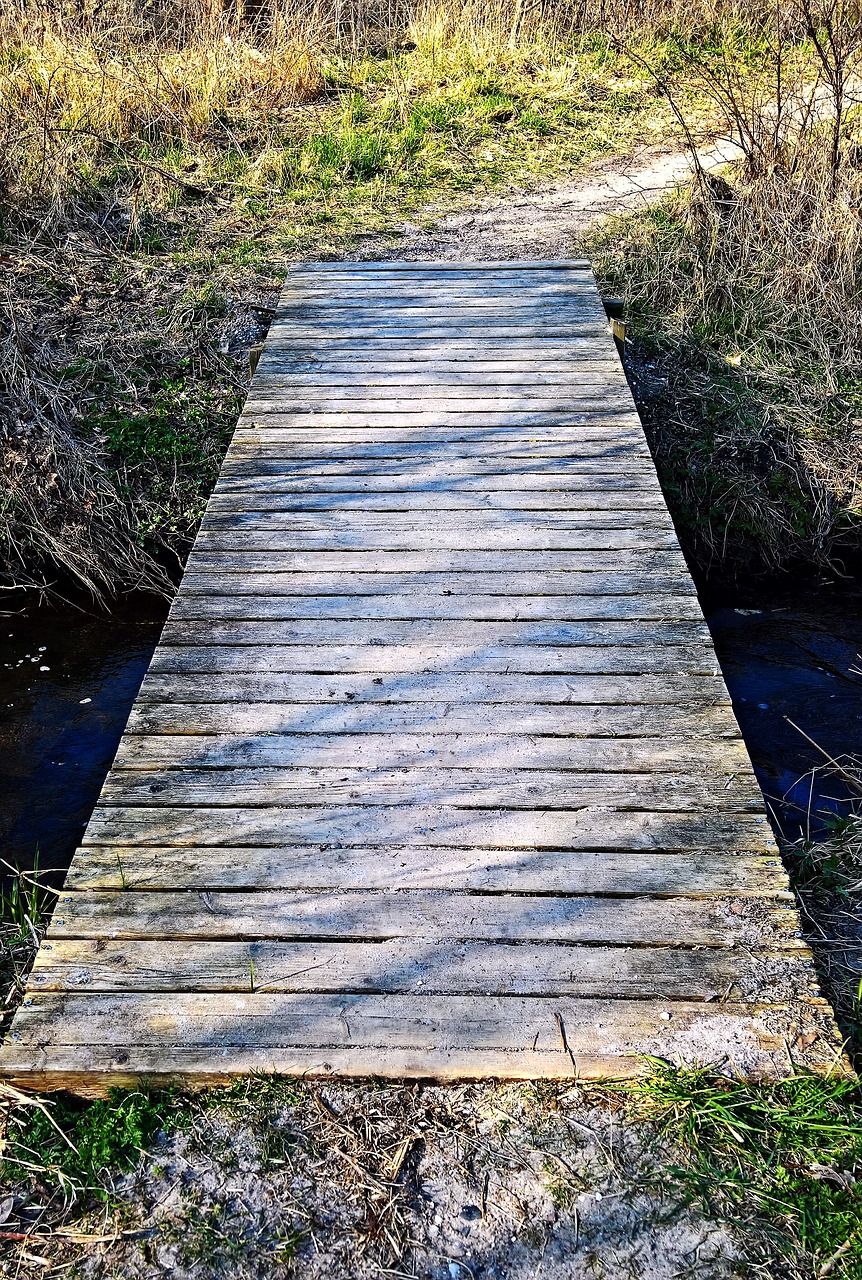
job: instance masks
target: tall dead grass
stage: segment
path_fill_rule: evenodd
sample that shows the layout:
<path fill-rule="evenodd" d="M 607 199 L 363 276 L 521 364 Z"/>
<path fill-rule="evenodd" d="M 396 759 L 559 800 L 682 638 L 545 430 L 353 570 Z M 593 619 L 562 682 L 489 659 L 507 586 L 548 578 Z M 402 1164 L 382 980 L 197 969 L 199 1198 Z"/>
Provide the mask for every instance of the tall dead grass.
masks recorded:
<path fill-rule="evenodd" d="M 628 293 L 635 343 L 633 364 L 666 486 L 674 495 L 694 554 L 701 562 L 759 560 L 773 566 L 787 566 L 795 557 L 839 564 L 843 552 L 862 545 L 862 474 L 858 465 L 862 440 L 862 82 L 862 9 L 857 0 L 793 0 L 770 33 L 766 73 L 748 81 L 728 62 L 685 49 L 689 83 L 696 82 L 712 101 L 739 158 L 719 176 L 699 170 L 693 183 L 655 211 L 619 224 L 601 237 L 600 257 L 608 280 Z"/>
<path fill-rule="evenodd" d="M 143 443 L 129 469 L 102 436 L 126 432 L 122 417 L 129 414 L 140 438 L 148 409 L 162 415 L 169 388 L 180 435 L 183 397 L 222 403 L 204 469 L 208 477 L 224 435 L 228 401 L 242 392 L 242 343 L 225 342 L 206 307 L 184 299 L 205 285 L 170 267 L 168 247 L 195 242 L 208 210 L 228 210 L 282 195 L 302 177 L 303 141 L 348 99 L 359 67 L 370 92 L 392 97 L 392 122 L 373 136 L 337 138 L 332 167 L 336 182 L 364 168 L 367 147 L 386 153 L 386 129 L 407 134 L 413 94 L 428 84 L 451 96 L 460 83 L 511 76 L 530 94 L 558 74 L 563 87 L 579 82 L 578 42 L 625 37 L 647 43 L 675 29 L 682 39 L 721 22 L 754 27 L 763 18 L 759 0 L 350 0 L 7 0 L 0 7 L 0 233 L 8 259 L 0 302 L 0 408 L 3 430 L 0 548 L 7 583 L 47 581 L 58 567 L 96 592 L 140 585 L 171 591 L 159 557 L 175 564 L 194 532 L 205 484 L 188 481 L 196 467 L 188 447 Z M 253 307 L 267 302 L 246 275 L 242 285 Z M 255 342 L 253 315 L 237 320 Z M 323 181 L 320 215 L 330 216 Z"/>
<path fill-rule="evenodd" d="M 159 149 L 200 145 L 209 131 L 257 125 L 265 134 L 278 110 L 318 98 L 326 84 L 325 72 L 335 59 L 344 62 L 407 47 L 436 67 L 455 56 L 478 68 L 513 58 L 546 64 L 562 57 L 573 39 L 591 33 L 652 36 L 668 30 L 691 31 L 723 19 L 751 23 L 757 20 L 758 7 L 735 0 L 647 0 L 643 1 L 584 0 L 380 0 L 168 0 L 140 5 L 131 0 L 79 3 L 75 0 L 9 0 L 0 10 L 0 182 L 8 197 L 62 200 L 105 157 L 146 172 L 146 157 L 138 153 L 140 143 Z"/>

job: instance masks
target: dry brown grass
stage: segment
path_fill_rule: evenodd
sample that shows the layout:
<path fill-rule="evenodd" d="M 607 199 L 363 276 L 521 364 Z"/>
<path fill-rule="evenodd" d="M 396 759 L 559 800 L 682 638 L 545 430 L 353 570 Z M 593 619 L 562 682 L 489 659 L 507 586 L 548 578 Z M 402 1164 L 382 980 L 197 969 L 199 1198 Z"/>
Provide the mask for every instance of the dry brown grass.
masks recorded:
<path fill-rule="evenodd" d="M 862 123 L 859 76 L 862 28 L 857 0 L 797 0 L 784 11 L 789 25 L 771 34 L 766 74 L 747 82 L 728 63 L 690 55 L 690 82 L 699 82 L 721 115 L 724 134 L 738 145 L 740 158 L 719 177 L 700 173 L 693 184 L 654 211 L 604 231 L 598 249 L 610 287 L 627 292 L 632 323 L 632 365 L 666 488 L 672 494 L 693 553 L 702 563 L 759 561 L 784 567 L 796 558 L 834 563 L 847 550 L 859 551 L 862 481 L 858 461 L 862 438 L 862 301 L 858 268 L 862 251 Z M 792 43 L 807 27 L 809 35 L 802 51 Z"/>
<path fill-rule="evenodd" d="M 618 6 L 602 0 L 371 3 L 306 0 L 221 5 L 207 0 L 110 1 L 8 0 L 0 9 L 0 415 L 3 437 L 0 549 L 6 583 L 43 585 L 69 577 L 96 593 L 142 587 L 168 595 L 194 533 L 246 382 L 246 358 L 290 257 L 311 239 L 307 228 L 332 226 L 335 243 L 362 220 L 345 214 L 359 193 L 366 220 L 419 202 L 425 193 L 499 182 L 516 170 L 541 173 L 642 137 L 657 98 L 644 79 L 619 70 L 578 42 L 589 33 L 627 32 L 648 43 L 665 25 L 753 21 L 753 7 L 730 0 L 663 0 Z"/>

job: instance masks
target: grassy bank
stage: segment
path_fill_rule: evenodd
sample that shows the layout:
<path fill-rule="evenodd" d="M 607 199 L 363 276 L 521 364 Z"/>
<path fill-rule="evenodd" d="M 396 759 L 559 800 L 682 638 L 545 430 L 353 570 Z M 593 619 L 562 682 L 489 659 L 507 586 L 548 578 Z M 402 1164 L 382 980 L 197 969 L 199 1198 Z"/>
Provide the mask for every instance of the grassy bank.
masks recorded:
<path fill-rule="evenodd" d="M 0 20 L 0 406 L 4 434 L 0 550 L 7 583 L 48 582 L 64 572 L 106 592 L 142 586 L 169 593 L 194 532 L 247 384 L 249 349 L 260 339 L 289 261 L 298 256 L 344 254 L 361 234 L 389 229 L 432 199 L 438 209 L 455 206 L 473 193 L 559 179 L 595 158 L 672 137 L 676 116 L 649 68 L 661 70 L 694 118 L 715 113 L 681 53 L 695 29 L 712 52 L 755 77 L 764 64 L 765 44 L 750 7 L 705 0 L 692 11 L 670 1 L 610 13 L 603 5 L 492 5 L 314 6 L 239 10 L 164 4 L 147 10 L 118 0 L 87 10 L 24 1 L 5 5 Z M 686 29 L 684 46 L 670 33 Z"/>

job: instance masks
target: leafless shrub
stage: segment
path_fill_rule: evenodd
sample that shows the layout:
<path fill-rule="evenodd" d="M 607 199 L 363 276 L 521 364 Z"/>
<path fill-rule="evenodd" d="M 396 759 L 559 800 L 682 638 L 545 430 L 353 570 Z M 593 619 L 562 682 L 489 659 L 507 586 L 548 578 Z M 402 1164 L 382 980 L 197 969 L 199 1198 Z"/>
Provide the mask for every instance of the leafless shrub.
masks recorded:
<path fill-rule="evenodd" d="M 679 47 L 690 77 L 711 100 L 732 162 L 720 177 L 698 166 L 694 182 L 659 213 L 629 223 L 605 241 L 605 271 L 627 287 L 642 347 L 634 365 L 660 460 L 669 484 L 679 491 L 691 545 L 700 560 L 743 558 L 755 547 L 767 564 L 786 565 L 796 556 L 831 561 L 849 539 L 859 542 L 855 522 L 862 500 L 858 462 L 862 431 L 862 309 L 857 266 L 862 252 L 859 80 L 862 25 L 858 0 L 796 0 L 776 10 L 773 25 L 761 32 L 761 69 L 744 73 L 733 59 Z"/>

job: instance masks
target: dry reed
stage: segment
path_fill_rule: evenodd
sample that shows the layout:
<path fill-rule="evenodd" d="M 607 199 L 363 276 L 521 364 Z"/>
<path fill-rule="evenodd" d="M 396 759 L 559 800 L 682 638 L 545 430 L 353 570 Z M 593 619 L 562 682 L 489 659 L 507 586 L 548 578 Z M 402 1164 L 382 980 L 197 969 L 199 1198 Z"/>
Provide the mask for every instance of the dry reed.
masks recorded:
<path fill-rule="evenodd" d="M 862 28 L 857 0 L 796 0 L 769 39 L 765 74 L 748 82 L 727 62 L 687 50 L 688 83 L 699 83 L 719 112 L 723 134 L 737 146 L 740 158 L 719 176 L 698 172 L 695 182 L 657 210 L 604 230 L 597 248 L 609 287 L 627 292 L 634 339 L 631 362 L 666 489 L 672 494 L 692 552 L 701 563 L 758 561 L 784 567 L 797 558 L 833 563 L 860 547 L 862 412 L 862 295 L 858 273 L 862 255 L 862 136 L 858 94 Z M 808 31 L 802 54 L 794 41 Z"/>

